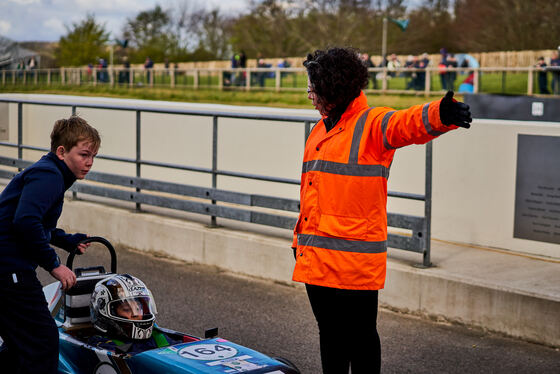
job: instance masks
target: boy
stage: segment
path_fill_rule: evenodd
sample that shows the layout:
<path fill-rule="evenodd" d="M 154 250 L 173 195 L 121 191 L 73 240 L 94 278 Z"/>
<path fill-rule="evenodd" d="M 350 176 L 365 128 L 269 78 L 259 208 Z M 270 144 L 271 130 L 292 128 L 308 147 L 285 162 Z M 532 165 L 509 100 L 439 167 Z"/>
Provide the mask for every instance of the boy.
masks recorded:
<path fill-rule="evenodd" d="M 58 366 L 58 330 L 49 312 L 35 269 L 40 266 L 61 282 L 62 289 L 67 290 L 75 284 L 76 276 L 70 269 L 61 264 L 51 244 L 70 251 L 77 247 L 82 254 L 88 245 L 77 244 L 86 238 L 85 234 L 68 234 L 55 227 L 62 211 L 65 191 L 78 179 L 83 179 L 89 171 L 100 146 L 99 132 L 77 115 L 69 118 L 56 121 L 51 134 L 51 151 L 37 162 L 15 176 L 0 195 L 0 297 L 2 304 L 0 311 L 0 335 L 6 343 L 8 364 L 8 372 L 27 373 L 56 373 Z"/>

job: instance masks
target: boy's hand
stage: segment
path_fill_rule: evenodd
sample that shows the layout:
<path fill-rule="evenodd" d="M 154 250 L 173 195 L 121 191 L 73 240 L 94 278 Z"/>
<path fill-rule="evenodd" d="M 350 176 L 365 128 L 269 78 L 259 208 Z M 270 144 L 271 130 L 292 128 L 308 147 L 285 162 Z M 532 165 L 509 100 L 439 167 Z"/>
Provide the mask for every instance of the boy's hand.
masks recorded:
<path fill-rule="evenodd" d="M 79 254 L 84 254 L 87 248 L 88 247 L 89 247 L 91 243 L 82 243 L 78 244 L 77 248 L 79 252 Z"/>
<path fill-rule="evenodd" d="M 76 282 L 76 276 L 74 272 L 64 265 L 60 265 L 53 269 L 50 273 L 52 276 L 61 282 L 62 288 L 63 290 L 67 290 L 74 286 Z"/>
<path fill-rule="evenodd" d="M 470 123 L 472 120 L 469 106 L 465 103 L 459 102 L 453 99 L 454 91 L 448 91 L 444 98 L 440 101 L 440 118 L 442 123 L 447 126 L 454 125 L 465 128 L 470 128 Z"/>

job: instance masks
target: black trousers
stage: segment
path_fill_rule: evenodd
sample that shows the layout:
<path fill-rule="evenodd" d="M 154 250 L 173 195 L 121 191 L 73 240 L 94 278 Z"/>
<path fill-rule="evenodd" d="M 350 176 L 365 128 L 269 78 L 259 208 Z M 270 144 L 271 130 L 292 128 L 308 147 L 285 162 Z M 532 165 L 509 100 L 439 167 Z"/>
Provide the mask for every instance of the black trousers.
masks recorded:
<path fill-rule="evenodd" d="M 0 315 L 0 334 L 8 349 L 0 355 L 2 362 L 0 362 L 3 371 L 7 368 L 6 373 L 31 374 L 52 374 L 57 373 L 59 340 L 58 330 L 48 308 L 41 286 L 34 271 L 17 273 L 15 277 L 11 274 L 0 274 L 0 298 L 1 302 Z"/>
<path fill-rule="evenodd" d="M 306 284 L 307 292 L 313 312 L 318 323 L 320 338 L 320 346 L 323 374 L 348 374 L 350 367 L 353 374 L 366 374 L 379 373 L 381 365 L 381 354 L 380 341 L 376 324 L 378 305 L 378 291 L 362 290 L 347 290 L 324 287 Z"/>

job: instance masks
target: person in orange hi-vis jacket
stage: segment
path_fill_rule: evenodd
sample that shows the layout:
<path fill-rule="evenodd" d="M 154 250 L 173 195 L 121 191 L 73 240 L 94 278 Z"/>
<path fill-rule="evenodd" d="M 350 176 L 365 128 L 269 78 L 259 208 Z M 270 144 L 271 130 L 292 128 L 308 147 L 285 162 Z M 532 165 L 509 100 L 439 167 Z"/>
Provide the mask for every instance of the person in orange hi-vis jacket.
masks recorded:
<path fill-rule="evenodd" d="M 300 214 L 294 230 L 293 248 L 296 262 L 292 280 L 305 283 L 311 306 L 319 327 L 322 367 L 325 374 L 348 374 L 350 366 L 353 374 L 380 372 L 381 360 L 380 340 L 377 331 L 378 290 L 384 288 L 386 269 L 387 239 L 387 181 L 395 150 L 411 144 L 423 144 L 457 127 L 469 128 L 472 120 L 468 105 L 454 100 L 452 90 L 442 99 L 400 111 L 385 107 L 369 108 L 363 90 L 368 84 L 368 71 L 355 50 L 348 48 L 331 48 L 310 53 L 304 62 L 308 75 L 308 97 L 322 117 L 312 130 L 307 140 L 304 154 L 300 192 Z"/>

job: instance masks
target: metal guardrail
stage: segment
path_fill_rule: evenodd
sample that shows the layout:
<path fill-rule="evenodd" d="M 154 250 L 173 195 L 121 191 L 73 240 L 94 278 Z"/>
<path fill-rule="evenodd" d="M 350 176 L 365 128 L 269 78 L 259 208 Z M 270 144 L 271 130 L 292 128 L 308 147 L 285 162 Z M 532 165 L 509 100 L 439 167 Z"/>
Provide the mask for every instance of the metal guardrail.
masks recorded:
<path fill-rule="evenodd" d="M 0 147 L 18 148 L 18 158 L 0 156 L 0 164 L 21 170 L 33 163 L 23 159 L 23 150 L 49 151 L 45 148 L 23 144 L 23 105 L 38 105 L 68 107 L 76 114 L 76 107 L 109 110 L 136 111 L 136 158 L 127 158 L 99 154 L 97 158 L 121 162 L 136 165 L 136 176 L 127 176 L 93 171 L 88 174 L 85 181 L 76 182 L 71 188 L 75 198 L 79 194 L 93 195 L 136 203 L 136 209 L 140 211 L 142 204 L 179 210 L 211 216 L 211 226 L 217 226 L 217 217 L 289 229 L 293 228 L 296 222 L 295 212 L 299 212 L 299 200 L 229 191 L 217 188 L 217 179 L 219 175 L 295 185 L 299 185 L 300 180 L 235 172 L 219 169 L 217 163 L 218 138 L 218 118 L 231 118 L 274 121 L 299 122 L 304 124 L 305 138 L 309 135 L 311 123 L 317 121 L 316 117 L 296 116 L 263 115 L 176 109 L 166 109 L 128 106 L 66 103 L 62 102 L 55 103 L 31 100 L 0 99 L 1 102 L 17 105 L 18 111 L 18 124 L 17 143 L 0 142 Z M 142 130 L 141 121 L 141 113 L 175 114 L 213 117 L 212 168 L 204 168 L 185 165 L 165 163 L 142 159 L 140 138 Z M 425 195 L 389 191 L 388 195 L 392 197 L 424 201 L 425 211 L 424 217 L 392 213 L 388 213 L 388 226 L 400 229 L 410 230 L 410 235 L 395 233 L 388 234 L 388 247 L 423 253 L 423 266 L 430 266 L 431 197 L 432 185 L 432 146 L 429 142 L 426 147 Z M 212 175 L 212 187 L 204 187 L 160 181 L 141 177 L 141 169 L 142 165 L 198 172 Z M 0 178 L 10 179 L 18 172 L 0 168 Z M 250 210 L 244 207 L 255 207 Z"/>
<path fill-rule="evenodd" d="M 201 68 L 179 69 L 154 69 L 109 67 L 104 69 L 94 68 L 68 68 L 21 70 L 0 70 L 0 86 L 38 86 L 45 85 L 80 86 L 84 85 L 99 86 L 178 88 L 231 90 L 245 90 L 304 91 L 307 86 L 307 77 L 305 68 Z M 510 68 L 506 67 L 452 68 L 441 69 L 437 67 L 429 67 L 424 69 L 406 68 L 389 69 L 385 67 L 369 68 L 372 85 L 365 92 L 405 94 L 440 94 L 448 89 L 441 87 L 440 74 L 445 73 L 456 75 L 452 88 L 458 91 L 462 82 L 469 76 L 472 93 L 497 93 L 534 95 L 538 89 L 535 75 L 540 72 L 550 72 L 554 94 L 559 95 L 560 74 L 550 66 L 545 69 L 533 66 Z"/>

